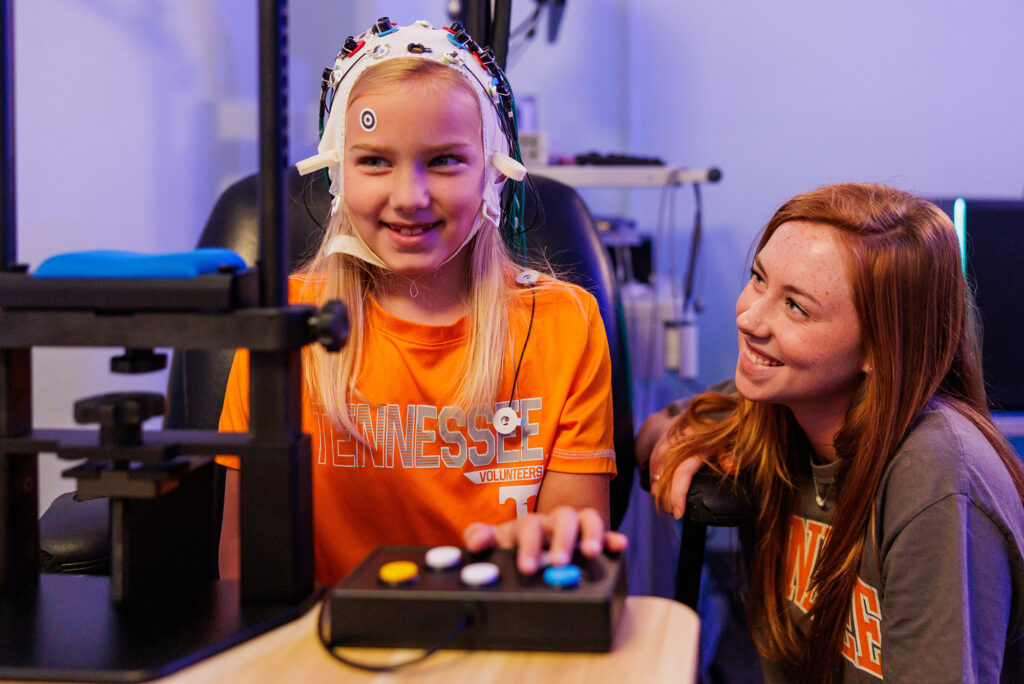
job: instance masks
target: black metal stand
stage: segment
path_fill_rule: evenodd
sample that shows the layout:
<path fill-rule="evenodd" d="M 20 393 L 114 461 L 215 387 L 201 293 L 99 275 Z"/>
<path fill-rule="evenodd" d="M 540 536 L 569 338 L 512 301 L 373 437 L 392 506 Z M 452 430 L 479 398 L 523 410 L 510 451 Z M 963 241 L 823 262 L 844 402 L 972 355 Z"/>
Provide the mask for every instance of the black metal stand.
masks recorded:
<path fill-rule="evenodd" d="M 15 263 L 12 1 L 0 0 L 3 42 L 0 178 L 3 223 L 0 227 L 0 678 L 115 680 L 138 680 L 164 675 L 304 613 L 314 592 L 309 437 L 300 432 L 300 348 L 334 331 L 334 347 L 344 343 L 343 309 L 322 316 L 312 307 L 287 305 L 288 245 L 284 194 L 286 1 L 260 0 L 261 260 L 257 270 L 171 282 L 155 279 L 124 281 L 35 279 Z M 162 398 L 106 397 L 82 407 L 82 416 L 101 422 L 101 430 L 34 430 L 31 420 L 31 347 L 42 346 L 120 346 L 129 350 L 122 363 L 154 362 L 147 350 L 168 346 L 180 349 L 251 349 L 251 433 L 231 436 L 208 431 L 168 430 L 142 434 L 143 416 L 162 411 Z M 112 578 L 40 575 L 36 459 L 40 451 L 55 451 L 61 458 L 89 460 L 72 472 L 82 493 L 111 497 Z M 216 516 L 212 455 L 238 453 L 244 464 L 241 480 L 241 582 L 216 580 Z"/>
<path fill-rule="evenodd" d="M 497 64 L 503 71 L 506 67 L 510 32 L 511 8 L 511 0 L 463 0 L 458 15 L 458 19 L 473 38 L 482 45 L 492 46 Z"/>

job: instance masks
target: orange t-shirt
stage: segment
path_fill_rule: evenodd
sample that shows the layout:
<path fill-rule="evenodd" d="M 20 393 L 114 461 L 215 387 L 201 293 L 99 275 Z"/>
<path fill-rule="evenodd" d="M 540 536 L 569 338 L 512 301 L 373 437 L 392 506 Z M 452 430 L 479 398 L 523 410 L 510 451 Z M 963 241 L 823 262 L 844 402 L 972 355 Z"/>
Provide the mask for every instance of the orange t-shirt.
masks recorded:
<path fill-rule="evenodd" d="M 396 318 L 370 299 L 362 369 L 356 385 L 365 399 L 348 407 L 366 442 L 360 442 L 332 423 L 303 386 L 302 429 L 311 435 L 314 535 L 317 580 L 327 585 L 340 579 L 377 546 L 461 544 L 461 531 L 474 520 L 497 524 L 534 510 L 544 472 L 615 474 L 609 352 L 603 325 L 594 297 L 580 288 L 567 284 L 535 288 L 536 309 L 511 406 L 526 422 L 507 437 L 497 433 L 486 415 L 470 426 L 453 400 L 468 342 L 468 321 L 466 316 L 449 325 L 424 325 Z M 530 321 L 531 289 L 518 290 L 509 310 L 512 342 L 503 363 L 503 380 L 496 409 L 506 406 L 512 393 L 512 380 Z M 239 349 L 232 366 L 220 422 L 221 431 L 248 430 L 248 352 Z M 298 301 L 302 278 L 290 279 L 291 301 Z M 238 468 L 238 457 L 220 457 L 219 462 Z"/>

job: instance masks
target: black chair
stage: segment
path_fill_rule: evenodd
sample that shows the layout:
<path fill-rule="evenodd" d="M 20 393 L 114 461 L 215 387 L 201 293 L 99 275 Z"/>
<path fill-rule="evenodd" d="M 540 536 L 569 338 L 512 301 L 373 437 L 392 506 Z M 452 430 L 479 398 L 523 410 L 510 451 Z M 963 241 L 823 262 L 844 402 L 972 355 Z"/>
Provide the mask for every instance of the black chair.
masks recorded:
<path fill-rule="evenodd" d="M 618 473 L 611 486 L 611 526 L 619 527 L 628 504 L 635 468 L 631 382 L 626 330 L 614 273 L 591 216 L 579 195 L 570 187 L 550 179 L 534 178 L 542 211 L 528 204 L 527 216 L 543 216 L 541 223 L 527 232 L 528 252 L 545 258 L 568 278 L 596 295 L 608 338 L 613 370 L 614 436 Z M 42 566 L 47 572 L 109 572 L 108 507 L 105 499 L 77 502 L 70 493 L 58 498 L 40 519 Z M 168 376 L 166 428 L 216 429 L 234 350 L 182 350 L 174 353 Z M 252 266 L 258 259 L 258 179 L 254 174 L 230 186 L 216 202 L 197 247 L 220 246 L 235 250 Z M 287 173 L 290 251 L 293 270 L 318 249 L 324 229 L 321 223 L 328 214 L 330 198 L 322 173 L 303 178 L 292 168 Z"/>
<path fill-rule="evenodd" d="M 679 545 L 673 598 L 696 610 L 700 591 L 708 527 L 743 527 L 755 515 L 755 506 L 748 487 L 732 478 L 721 476 L 707 466 L 695 472 L 688 489 Z M 642 425 L 637 441 L 649 457 L 655 441 L 668 424 L 658 421 Z M 650 493 L 649 463 L 644 463 L 641 469 L 645 474 L 640 481 L 641 487 Z M 733 392 L 735 387 L 723 381 L 707 388 L 712 391 Z M 675 411 L 668 411 L 669 420 L 685 408 L 685 400 L 675 401 Z"/>
<path fill-rule="evenodd" d="M 687 496 L 685 511 L 683 518 L 675 586 L 675 599 L 696 610 L 700 591 L 701 578 L 708 527 L 738 527 L 751 519 L 754 514 L 754 506 L 747 492 L 731 479 L 723 478 L 705 466 L 694 475 Z"/>

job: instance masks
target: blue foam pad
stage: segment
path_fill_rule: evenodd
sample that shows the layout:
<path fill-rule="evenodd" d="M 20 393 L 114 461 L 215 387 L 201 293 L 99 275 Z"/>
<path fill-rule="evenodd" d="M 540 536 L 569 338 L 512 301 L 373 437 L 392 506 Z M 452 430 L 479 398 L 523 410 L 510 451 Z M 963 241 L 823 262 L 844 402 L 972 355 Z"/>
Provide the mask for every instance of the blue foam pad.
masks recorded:
<path fill-rule="evenodd" d="M 200 275 L 218 272 L 223 267 L 232 267 L 238 270 L 247 268 L 244 259 L 234 251 L 225 248 L 207 247 L 185 252 L 166 254 L 149 254 L 112 250 L 103 250 L 67 253 L 48 258 L 37 268 L 33 275 L 39 278 L 192 278 Z"/>

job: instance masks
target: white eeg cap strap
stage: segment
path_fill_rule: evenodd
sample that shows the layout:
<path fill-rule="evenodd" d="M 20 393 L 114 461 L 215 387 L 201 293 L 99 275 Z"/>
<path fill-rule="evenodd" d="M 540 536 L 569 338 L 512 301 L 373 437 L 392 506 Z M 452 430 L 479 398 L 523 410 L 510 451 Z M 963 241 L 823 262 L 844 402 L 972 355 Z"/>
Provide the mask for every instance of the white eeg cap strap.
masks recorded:
<path fill-rule="evenodd" d="M 331 149 L 317 154 L 296 163 L 296 167 L 300 175 L 305 175 L 324 168 L 331 165 L 336 165 L 340 164 L 340 158 L 336 150 Z"/>
<path fill-rule="evenodd" d="M 516 181 L 522 181 L 525 177 L 527 173 L 527 169 L 523 164 L 511 157 L 496 151 L 490 158 L 491 165 L 507 178 Z"/>
<path fill-rule="evenodd" d="M 509 156 L 508 142 L 501 126 L 495 106 L 499 99 L 493 78 L 470 51 L 450 39 L 451 33 L 446 29 L 436 29 L 423 20 L 401 27 L 394 26 L 381 34 L 368 30 L 355 39 L 356 49 L 338 56 L 328 83 L 334 91 L 332 107 L 316 154 L 295 164 L 302 175 L 327 167 L 331 181 L 330 192 L 338 198 L 344 194 L 343 168 L 345 133 L 345 117 L 352 86 L 364 71 L 384 61 L 397 58 L 429 59 L 459 71 L 467 78 L 480 103 L 484 154 L 487 164 L 480 218 L 498 226 L 501 214 L 500 196 L 504 177 L 520 180 L 525 176 L 526 167 Z M 337 251 L 352 254 L 373 263 L 384 263 L 355 235 L 360 247 L 349 241 L 335 245 Z M 479 219 L 470 238 L 479 226 Z M 373 259 L 365 258 L 367 252 Z M 337 209 L 337 201 L 331 205 Z"/>
<path fill-rule="evenodd" d="M 381 268 L 387 268 L 385 262 L 375 253 L 369 247 L 358 235 L 337 235 L 331 238 L 324 247 L 325 254 L 349 254 Z"/>

